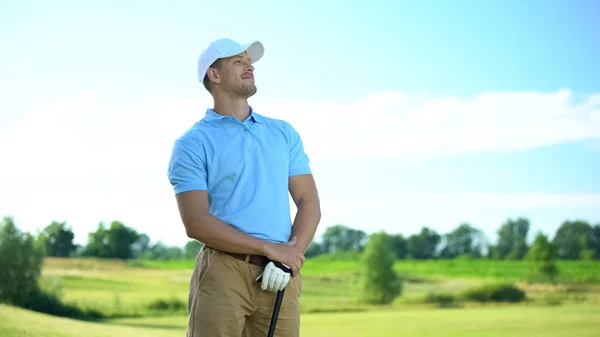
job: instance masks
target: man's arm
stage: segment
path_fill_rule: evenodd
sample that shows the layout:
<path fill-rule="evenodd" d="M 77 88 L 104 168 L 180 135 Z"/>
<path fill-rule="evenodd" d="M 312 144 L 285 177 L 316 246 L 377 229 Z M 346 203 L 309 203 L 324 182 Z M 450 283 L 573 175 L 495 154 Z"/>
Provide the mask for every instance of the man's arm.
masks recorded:
<path fill-rule="evenodd" d="M 180 215 L 188 236 L 216 249 L 233 253 L 260 254 L 265 255 L 269 244 L 265 241 L 243 233 L 212 215 L 208 211 L 208 198 L 207 191 L 203 190 L 194 190 L 177 194 L 176 198 Z"/>
<path fill-rule="evenodd" d="M 181 219 L 185 227 L 187 236 L 216 249 L 236 253 L 264 254 L 267 247 L 267 242 L 243 233 L 209 213 L 208 190 L 206 163 L 205 153 L 201 143 L 195 140 L 177 140 L 174 144 L 168 167 L 168 178 L 174 189 Z"/>
<path fill-rule="evenodd" d="M 296 237 L 297 241 L 296 245 L 302 253 L 305 253 L 314 236 L 321 217 L 320 201 L 314 178 L 312 174 L 293 175 L 289 179 L 289 190 L 293 200 L 297 207 L 297 213 L 293 224 L 291 237 Z"/>

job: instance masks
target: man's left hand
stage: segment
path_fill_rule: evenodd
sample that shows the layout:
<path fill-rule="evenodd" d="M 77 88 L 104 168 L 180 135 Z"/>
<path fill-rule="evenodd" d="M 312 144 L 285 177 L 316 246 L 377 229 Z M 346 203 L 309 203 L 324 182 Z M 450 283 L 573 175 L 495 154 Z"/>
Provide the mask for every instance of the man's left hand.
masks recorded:
<path fill-rule="evenodd" d="M 256 278 L 257 282 L 261 282 L 261 289 L 271 291 L 276 291 L 283 290 L 287 285 L 291 277 L 292 273 L 292 269 L 285 265 L 279 262 L 274 261 L 270 261 L 266 266 L 262 273 Z"/>

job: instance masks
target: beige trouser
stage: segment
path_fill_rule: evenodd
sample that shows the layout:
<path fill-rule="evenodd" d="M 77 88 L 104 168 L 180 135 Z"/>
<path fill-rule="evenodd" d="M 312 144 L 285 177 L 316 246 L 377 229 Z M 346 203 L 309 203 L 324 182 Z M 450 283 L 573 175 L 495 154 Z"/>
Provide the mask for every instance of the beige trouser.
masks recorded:
<path fill-rule="evenodd" d="M 189 313 L 187 332 L 186 337 L 267 337 L 269 327 L 276 296 L 276 292 L 262 290 L 256 279 L 264 267 L 252 264 L 223 252 L 204 246 L 197 257 L 190 284 L 189 301 L 188 305 Z M 299 337 L 300 316 L 299 307 L 299 298 L 302 287 L 302 277 L 299 275 L 290 279 L 286 288 L 276 326 L 274 337 Z"/>

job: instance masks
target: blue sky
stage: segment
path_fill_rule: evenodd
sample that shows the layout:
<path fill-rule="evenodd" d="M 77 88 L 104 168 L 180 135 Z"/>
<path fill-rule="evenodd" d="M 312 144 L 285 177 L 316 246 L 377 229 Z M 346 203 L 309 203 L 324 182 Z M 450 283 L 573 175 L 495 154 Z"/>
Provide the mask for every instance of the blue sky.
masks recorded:
<path fill-rule="evenodd" d="M 0 3 L 0 37 L 4 44 L 0 56 L 0 153 L 5 163 L 0 168 L 0 215 L 13 215 L 21 228 L 32 232 L 54 220 L 65 220 L 74 228 L 77 242 L 84 243 L 99 221 L 119 220 L 168 244 L 182 244 L 187 240 L 166 175 L 166 166 L 173 139 L 202 116 L 212 100 L 195 77 L 197 54 L 212 40 L 227 36 L 242 42 L 258 39 L 266 45 L 266 55 L 256 66 L 258 93 L 250 102 L 261 114 L 290 121 L 302 135 L 322 196 L 323 218 L 319 233 L 328 225 L 341 223 L 370 232 L 381 229 L 410 234 L 427 225 L 443 233 L 466 221 L 485 230 L 492 240 L 499 225 L 509 217 L 526 216 L 532 221 L 532 234 L 539 229 L 551 235 L 563 220 L 579 218 L 600 224 L 600 71 L 600 4 L 595 1 L 528 1 L 524 3 L 492 1 L 311 1 L 299 3 L 227 1 L 227 5 L 209 1 L 141 2 L 10 1 Z"/>

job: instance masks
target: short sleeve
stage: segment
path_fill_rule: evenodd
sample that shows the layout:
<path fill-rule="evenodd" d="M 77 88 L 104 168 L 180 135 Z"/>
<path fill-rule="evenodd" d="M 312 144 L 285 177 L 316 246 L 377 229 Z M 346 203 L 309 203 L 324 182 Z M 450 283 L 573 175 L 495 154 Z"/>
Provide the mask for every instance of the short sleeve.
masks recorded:
<path fill-rule="evenodd" d="M 303 143 L 301 138 L 297 131 L 289 124 L 287 124 L 287 133 L 289 148 L 289 177 L 306 174 L 311 174 L 311 170 L 309 164 L 309 159 L 307 155 L 304 150 Z"/>
<path fill-rule="evenodd" d="M 206 162 L 203 156 L 204 152 L 181 140 L 177 140 L 174 144 L 168 166 L 168 178 L 174 189 L 176 195 L 180 193 L 192 190 L 207 190 L 207 179 Z"/>

